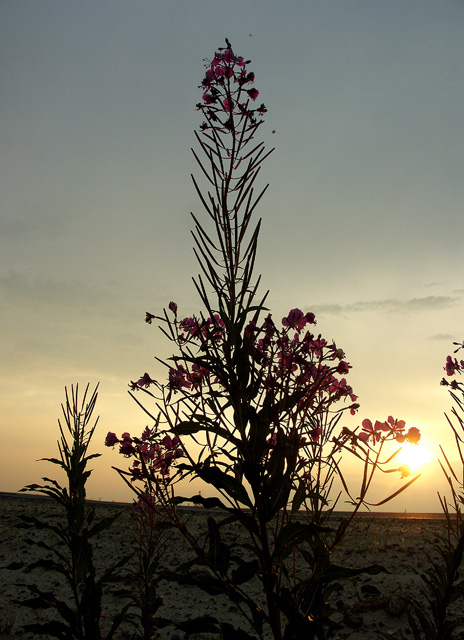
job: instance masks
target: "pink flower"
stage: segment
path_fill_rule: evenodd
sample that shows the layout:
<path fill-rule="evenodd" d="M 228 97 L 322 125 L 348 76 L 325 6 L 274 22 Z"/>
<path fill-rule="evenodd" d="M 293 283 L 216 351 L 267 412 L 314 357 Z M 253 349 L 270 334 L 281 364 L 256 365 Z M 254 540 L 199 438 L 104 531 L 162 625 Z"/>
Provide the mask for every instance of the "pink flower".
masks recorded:
<path fill-rule="evenodd" d="M 134 454 L 136 451 L 132 444 L 132 440 L 129 435 L 130 434 L 123 434 L 123 440 L 121 443 L 120 450 L 119 448 L 120 453 L 126 456 L 130 456 Z M 124 438 L 125 435 L 129 436 L 128 438 Z"/>
<path fill-rule="evenodd" d="M 317 442 L 322 433 L 322 429 L 319 427 L 313 429 L 308 432 L 309 435 L 312 439 L 313 440 Z"/>
<path fill-rule="evenodd" d="M 271 447 L 273 447 L 277 445 L 277 433 L 275 433 L 267 440 L 267 444 Z"/>
<path fill-rule="evenodd" d="M 421 437 L 420 430 L 415 427 L 411 427 L 406 434 L 406 438 L 409 442 L 413 444 L 417 444 L 419 441 Z"/>
<path fill-rule="evenodd" d="M 155 382 L 149 375 L 150 374 L 146 373 L 136 382 L 139 387 L 143 387 L 148 388 L 151 384 Z"/>
<path fill-rule="evenodd" d="M 283 376 L 287 374 L 289 370 L 293 372 L 297 370 L 297 366 L 293 360 L 293 356 L 291 352 L 284 352 L 282 351 L 278 353 L 279 366 L 275 367 L 276 375 L 279 377 Z"/>
<path fill-rule="evenodd" d="M 229 112 L 232 111 L 233 106 L 233 102 L 226 98 L 223 102 L 224 109 Z"/>
<path fill-rule="evenodd" d="M 231 49 L 226 49 L 226 50 L 224 53 L 224 62 L 225 62 L 229 64 L 233 64 L 235 61 L 235 57 Z"/>
<path fill-rule="evenodd" d="M 453 362 L 453 358 L 451 356 L 447 356 L 446 363 L 446 367 L 445 365 L 447 376 L 452 376 L 457 368 L 458 370 L 459 368 L 456 358 Z"/>
<path fill-rule="evenodd" d="M 314 324 L 315 320 L 315 315 L 312 313 L 307 313 L 305 316 L 300 309 L 296 308 L 291 310 L 288 315 L 288 316 L 282 319 L 282 326 L 289 327 L 295 329 L 299 332 L 302 330 L 307 323 Z"/>
<path fill-rule="evenodd" d="M 241 71 L 240 75 L 237 80 L 237 81 L 241 87 L 242 86 L 247 83 L 252 82 L 253 82 L 255 78 L 255 73 L 251 72 L 247 74 L 245 69 L 244 67 Z"/>
<path fill-rule="evenodd" d="M 146 312 L 146 316 L 145 321 L 146 323 L 151 324 L 153 319 L 155 318 L 155 315 L 152 314 L 148 312 Z"/>
<path fill-rule="evenodd" d="M 211 335 L 215 341 L 219 341 L 222 339 L 225 328 L 225 323 L 221 318 L 219 314 L 214 314 L 212 318 L 208 318 L 204 325 L 204 327 L 202 330 L 204 337 L 207 338 Z M 212 327 L 212 329 L 209 328 Z"/>
<path fill-rule="evenodd" d="M 248 336 L 253 336 L 254 332 L 258 331 L 257 330 L 257 327 L 255 321 L 251 320 L 245 328 L 245 335 Z"/>
<path fill-rule="evenodd" d="M 325 339 L 321 338 L 320 334 L 317 339 L 311 341 L 311 347 L 314 351 L 315 356 L 320 357 L 322 357 L 322 350 L 326 345 L 327 343 Z"/>
<path fill-rule="evenodd" d="M 215 80 L 215 73 L 213 69 L 209 69 L 208 71 L 207 69 L 205 76 L 207 81 L 210 83 Z"/>
<path fill-rule="evenodd" d="M 252 88 L 252 89 L 247 90 L 247 92 L 249 96 L 252 100 L 256 100 L 259 94 L 259 92 L 256 88 Z"/>
<path fill-rule="evenodd" d="M 214 103 L 214 99 L 211 94 L 207 93 L 203 94 L 202 98 L 205 103 L 206 104 L 210 104 Z"/>
<path fill-rule="evenodd" d="M 372 437 L 374 443 L 379 441 L 381 437 L 380 431 L 384 431 L 389 429 L 386 423 L 382 423 L 377 420 L 373 426 L 370 419 L 364 419 L 362 423 L 362 432 L 358 434 L 358 438 L 366 442 Z"/>
<path fill-rule="evenodd" d="M 188 379 L 192 384 L 194 388 L 200 386 L 204 378 L 208 376 L 210 372 L 206 369 L 194 363 L 192 366 L 192 372 L 188 375 Z"/>
<path fill-rule="evenodd" d="M 346 374 L 350 371 L 348 370 L 352 367 L 347 362 L 343 361 L 340 361 L 336 369 L 337 373 L 342 374 Z"/>
<path fill-rule="evenodd" d="M 176 435 L 173 440 L 169 435 L 167 435 L 163 438 L 162 443 L 167 449 L 172 450 L 177 448 L 180 442 L 179 438 Z"/>
<path fill-rule="evenodd" d="M 175 390 L 180 389 L 184 387 L 189 389 L 191 386 L 191 382 L 186 379 L 186 372 L 183 366 L 179 365 L 177 370 L 173 368 L 170 368 L 169 373 L 169 387 Z"/>
<path fill-rule="evenodd" d="M 148 440 L 151 436 L 152 435 L 152 431 L 147 425 L 142 434 L 142 441 Z"/>
<path fill-rule="evenodd" d="M 194 315 L 193 317 L 189 318 L 185 318 L 181 320 L 180 325 L 181 329 L 186 331 L 190 336 L 194 337 L 198 336 L 200 330 L 200 326 L 198 321 Z"/>
<path fill-rule="evenodd" d="M 108 433 L 105 440 L 105 444 L 107 447 L 111 447 L 115 445 L 117 443 L 119 443 L 119 439 L 117 438 L 116 434 L 112 432 L 108 432 Z"/>
<path fill-rule="evenodd" d="M 389 427 L 392 429 L 399 430 L 403 430 L 405 427 L 405 421 L 403 420 L 395 419 L 391 416 L 390 415 L 387 419 L 387 424 L 391 426 Z"/>
<path fill-rule="evenodd" d="M 265 332 L 267 336 L 272 337 L 276 334 L 276 329 L 274 323 L 272 319 L 272 315 L 268 314 L 263 323 L 262 328 Z"/>
<path fill-rule="evenodd" d="M 177 311 L 178 307 L 176 303 L 172 301 L 169 304 L 169 309 L 175 314 L 177 314 Z"/>

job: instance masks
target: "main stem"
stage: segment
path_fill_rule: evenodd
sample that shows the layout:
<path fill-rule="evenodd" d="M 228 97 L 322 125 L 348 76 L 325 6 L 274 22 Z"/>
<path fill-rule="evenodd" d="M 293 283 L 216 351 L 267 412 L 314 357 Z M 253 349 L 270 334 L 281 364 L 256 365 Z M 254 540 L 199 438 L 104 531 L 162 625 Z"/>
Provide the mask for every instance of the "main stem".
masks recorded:
<path fill-rule="evenodd" d="M 268 611 L 269 621 L 272 631 L 274 640 L 282 640 L 281 614 L 277 599 L 276 588 L 277 581 L 274 572 L 272 559 L 269 548 L 269 540 L 267 524 L 262 515 L 258 513 L 259 521 L 260 539 L 263 562 L 263 584 L 265 591 Z"/>

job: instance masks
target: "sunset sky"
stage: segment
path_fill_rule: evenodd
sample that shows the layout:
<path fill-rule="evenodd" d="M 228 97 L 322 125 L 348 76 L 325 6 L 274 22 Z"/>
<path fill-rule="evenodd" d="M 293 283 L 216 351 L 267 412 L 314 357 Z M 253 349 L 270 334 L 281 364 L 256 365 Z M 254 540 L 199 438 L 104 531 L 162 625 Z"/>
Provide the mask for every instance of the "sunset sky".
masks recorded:
<path fill-rule="evenodd" d="M 132 497 L 111 468 L 126 461 L 103 445 L 107 431 L 141 433 L 148 420 L 127 393 L 129 381 L 147 372 L 154 378 L 166 375 L 153 357 L 170 357 L 169 345 L 155 326 L 144 324 L 145 311 L 157 314 L 174 299 L 184 317 L 201 309 L 190 278 L 199 272 L 192 249 L 190 211 L 203 215 L 189 175 L 199 173 L 191 151 L 201 119 L 194 105 L 200 101 L 204 64 L 228 36 L 236 54 L 252 60 L 256 88 L 269 111 L 260 134 L 273 153 L 261 170 L 261 184 L 271 183 L 257 213 L 263 220 L 257 265 L 273 316 L 279 320 L 293 307 L 317 313 L 318 331 L 344 349 L 353 368 L 349 378 L 362 406 L 357 415 L 342 422 L 352 429 L 365 418 L 385 420 L 390 414 L 423 431 L 422 445 L 436 456 L 439 442 L 453 455 L 452 435 L 443 414 L 451 408 L 446 390 L 440 386 L 445 358 L 452 350 L 452 341 L 464 339 L 464 125 L 464 4 L 460 2 L 373 0 L 235 0 L 229 3 L 205 0 L 1 0 L 0 5 L 0 182 L 1 204 L 0 227 L 0 425 L 2 437 L 1 491 L 14 491 L 56 471 L 37 459 L 56 455 L 57 425 L 65 385 L 101 382 L 94 449 L 101 452 L 87 490 L 90 498 L 128 500 Z M 440 511 L 435 492 L 443 486 L 437 462 L 430 462 L 412 489 L 382 508 L 391 511 Z M 398 474 L 380 477 L 372 501 L 402 486 Z"/>

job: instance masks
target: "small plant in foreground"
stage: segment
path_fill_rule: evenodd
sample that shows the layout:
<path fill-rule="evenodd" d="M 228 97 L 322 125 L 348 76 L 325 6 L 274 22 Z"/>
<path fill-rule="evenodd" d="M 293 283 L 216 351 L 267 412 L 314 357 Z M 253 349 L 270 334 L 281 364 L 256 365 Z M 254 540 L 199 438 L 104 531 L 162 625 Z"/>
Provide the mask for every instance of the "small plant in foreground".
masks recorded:
<path fill-rule="evenodd" d="M 132 583 L 127 595 L 132 601 L 137 613 L 131 612 L 127 620 L 136 628 L 136 633 L 131 636 L 131 640 L 154 640 L 157 636 L 157 629 L 166 626 L 171 621 L 155 616 L 162 603 L 162 597 L 158 593 L 157 587 L 160 580 L 158 569 L 160 557 L 169 533 L 169 524 L 163 514 L 153 502 L 153 498 L 150 493 L 146 492 L 135 499 L 131 509 L 132 531 L 132 548 L 135 554 L 132 560 Z"/>
<path fill-rule="evenodd" d="M 133 396 L 155 423 L 140 436 L 107 434 L 107 446 L 119 445 L 121 454 L 134 460 L 129 471 L 117 470 L 139 496 L 148 490 L 157 505 L 188 540 L 195 554 L 191 562 L 163 574 L 174 581 L 200 588 L 212 595 L 226 595 L 240 611 L 255 636 L 216 617 L 199 616 L 179 628 L 222 634 L 224 640 L 272 637 L 276 640 L 329 638 L 335 625 L 328 601 L 333 583 L 365 572 L 378 573 L 383 567 L 347 568 L 334 565 L 330 556 L 360 507 L 366 503 L 374 472 L 394 460 L 381 458 L 385 441 L 419 441 L 419 431 L 391 418 L 384 422 L 364 420 L 361 431 L 338 426 L 344 411 L 354 416 L 358 408 L 357 397 L 346 379 L 351 368 L 342 349 L 315 332 L 316 317 L 295 307 L 279 323 L 264 307 L 268 294 L 258 295 L 260 279 L 253 276 L 260 225 L 251 219 L 267 187 L 255 194 L 256 178 L 268 153 L 254 140 L 267 107 L 254 105 L 259 94 L 245 58 L 235 55 L 229 42 L 208 62 L 201 86 L 202 101 L 196 106 L 204 119 L 196 136 L 201 152 L 192 151 L 209 186 L 205 193 L 192 178 L 210 228 L 193 215 L 195 252 L 202 273 L 194 281 L 203 308 L 197 315 L 182 316 L 173 301 L 160 317 L 147 312 L 146 323 L 157 320 L 176 352 L 165 365 L 167 381 L 159 382 L 146 373 L 131 384 L 132 391 L 145 393 L 156 408 L 147 408 Z M 195 538 L 175 506 L 187 502 L 212 509 L 204 536 Z M 332 497 L 334 482 L 339 479 L 347 491 L 353 506 L 351 517 L 334 529 L 328 520 L 340 496 Z M 341 469 L 342 455 L 355 456 L 364 464 L 359 495 L 351 497 Z M 174 486 L 180 481 L 201 480 L 214 497 L 174 495 Z M 247 539 L 245 543 L 227 539 L 229 524 L 238 523 Z M 255 599 L 251 585 L 260 584 L 261 595 Z M 405 490 L 416 477 L 382 502 Z M 203 572 L 191 571 L 195 564 L 202 566 Z M 299 561 L 305 570 L 295 570 Z"/>
<path fill-rule="evenodd" d="M 56 611 L 62 620 L 52 620 L 25 625 L 24 630 L 66 640 L 99 640 L 104 637 L 110 640 L 123 619 L 127 606 L 115 618 L 108 634 L 103 637 L 100 626 L 102 614 L 101 603 L 103 585 L 112 576 L 118 565 L 105 572 L 101 577 L 97 578 L 93 558 L 91 539 L 111 527 L 115 517 L 95 521 L 94 507 L 87 506 L 85 484 L 92 471 L 86 469 L 88 462 L 101 454 L 87 454 L 90 441 L 94 433 L 98 418 L 92 427 L 88 427 L 97 399 L 97 387 L 86 404 L 88 384 L 82 400 L 79 404 L 78 387 L 71 389 L 71 400 L 66 389 L 66 403 L 62 407 L 65 425 L 59 421 L 60 437 L 58 444 L 60 458 L 45 458 L 45 460 L 62 468 L 67 477 L 67 486 L 61 487 L 56 480 L 44 477 L 45 485 L 32 484 L 25 487 L 20 491 L 36 492 L 49 497 L 59 504 L 63 511 L 64 522 L 51 523 L 32 516 L 22 515 L 20 527 L 32 530 L 36 529 L 48 531 L 53 535 L 54 543 L 49 543 L 27 539 L 28 544 L 38 546 L 51 554 L 52 558 L 39 560 L 26 566 L 27 571 L 38 569 L 59 574 L 65 578 L 69 593 L 67 600 L 61 600 L 52 592 L 44 592 L 34 585 L 25 585 L 33 597 L 15 603 L 36 610 L 50 609 Z M 23 566 L 15 564 L 12 568 L 19 569 Z"/>

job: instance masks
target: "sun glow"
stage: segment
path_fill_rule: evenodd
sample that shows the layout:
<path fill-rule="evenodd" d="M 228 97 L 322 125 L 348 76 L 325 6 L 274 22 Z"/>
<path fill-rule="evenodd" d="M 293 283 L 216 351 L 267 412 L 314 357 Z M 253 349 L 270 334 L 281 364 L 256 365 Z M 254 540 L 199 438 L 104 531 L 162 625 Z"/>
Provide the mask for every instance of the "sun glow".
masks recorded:
<path fill-rule="evenodd" d="M 420 472 L 424 466 L 433 460 L 433 455 L 429 449 L 421 444 L 415 444 L 405 443 L 398 454 L 394 459 L 397 466 L 407 465 L 411 473 Z"/>

